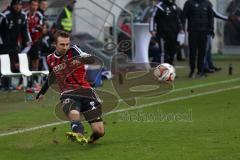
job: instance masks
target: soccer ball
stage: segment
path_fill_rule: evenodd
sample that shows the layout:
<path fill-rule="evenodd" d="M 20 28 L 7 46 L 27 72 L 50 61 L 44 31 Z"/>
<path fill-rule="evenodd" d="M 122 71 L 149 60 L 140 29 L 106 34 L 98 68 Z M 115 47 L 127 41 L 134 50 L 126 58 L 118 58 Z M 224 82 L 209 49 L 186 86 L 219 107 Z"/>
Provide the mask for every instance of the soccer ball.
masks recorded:
<path fill-rule="evenodd" d="M 153 71 L 155 78 L 156 76 L 158 80 L 161 81 L 174 81 L 176 75 L 176 71 L 174 67 L 171 65 L 167 63 L 164 63 L 159 65 L 154 69 L 154 73 Z"/>

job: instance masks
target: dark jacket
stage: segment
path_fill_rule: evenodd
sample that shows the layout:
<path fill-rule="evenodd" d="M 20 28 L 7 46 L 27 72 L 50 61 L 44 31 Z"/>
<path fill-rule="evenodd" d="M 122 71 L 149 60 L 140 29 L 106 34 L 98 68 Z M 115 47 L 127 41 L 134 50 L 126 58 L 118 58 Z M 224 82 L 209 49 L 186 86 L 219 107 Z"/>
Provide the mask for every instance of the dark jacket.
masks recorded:
<path fill-rule="evenodd" d="M 16 13 L 10 8 L 1 13 L 0 24 L 0 33 L 3 44 L 0 44 L 2 51 L 2 52 L 15 54 L 15 52 L 18 52 L 23 48 L 27 46 L 27 43 L 31 42 L 31 38 L 28 30 L 27 19 L 26 15 L 22 12 Z M 20 46 L 19 43 L 19 42 L 21 42 Z"/>
<path fill-rule="evenodd" d="M 207 0 L 189 0 L 185 3 L 183 11 L 184 20 L 184 24 L 187 18 L 188 22 L 188 31 L 190 32 L 192 32 L 197 31 L 195 32 L 201 31 L 208 32 L 212 32 L 214 27 L 213 20 L 213 15 L 212 4 Z"/>
<path fill-rule="evenodd" d="M 46 23 L 48 21 L 48 17 L 46 16 L 44 11 L 43 10 L 39 8 L 38 11 L 42 14 L 43 18 L 43 23 Z"/>
<path fill-rule="evenodd" d="M 41 49 L 41 56 L 47 56 L 52 53 L 53 53 L 55 49 L 52 45 L 54 40 L 53 41 L 53 36 L 49 33 L 48 33 L 44 35 L 43 34 L 40 40 L 39 41 L 39 45 Z"/>
<path fill-rule="evenodd" d="M 173 32 L 178 33 L 181 29 L 182 31 L 182 24 L 178 15 L 176 3 L 170 3 L 165 1 L 161 1 L 156 5 L 154 7 L 154 11 L 153 9 L 152 15 L 150 19 L 150 31 L 157 31 L 158 34 L 161 35 L 167 32 Z"/>

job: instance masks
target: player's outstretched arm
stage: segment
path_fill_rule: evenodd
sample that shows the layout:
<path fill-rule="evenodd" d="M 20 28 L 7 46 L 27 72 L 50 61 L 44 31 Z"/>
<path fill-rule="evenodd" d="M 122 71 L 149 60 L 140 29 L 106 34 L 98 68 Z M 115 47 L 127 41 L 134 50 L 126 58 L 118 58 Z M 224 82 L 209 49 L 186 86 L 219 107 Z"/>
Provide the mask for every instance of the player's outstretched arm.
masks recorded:
<path fill-rule="evenodd" d="M 44 95 L 47 91 L 49 87 L 49 85 L 48 78 L 46 81 L 39 92 L 36 96 L 36 99 L 39 103 L 39 101 L 43 100 L 44 96 Z"/>
<path fill-rule="evenodd" d="M 97 59 L 96 57 L 91 54 L 84 52 L 76 45 L 74 45 L 71 47 L 73 54 L 73 58 L 74 56 L 73 60 L 77 60 L 82 64 L 91 64 L 96 63 Z"/>
<path fill-rule="evenodd" d="M 36 100 L 39 101 L 40 101 L 44 98 L 44 94 L 46 93 L 49 88 L 49 86 L 55 82 L 55 74 L 51 74 L 54 72 L 50 72 L 48 77 L 46 81 L 39 92 L 36 96 Z"/>
<path fill-rule="evenodd" d="M 81 63 L 86 64 L 92 64 L 96 62 L 96 60 L 95 56 L 88 54 L 84 55 L 86 56 L 79 56 L 78 58 Z"/>

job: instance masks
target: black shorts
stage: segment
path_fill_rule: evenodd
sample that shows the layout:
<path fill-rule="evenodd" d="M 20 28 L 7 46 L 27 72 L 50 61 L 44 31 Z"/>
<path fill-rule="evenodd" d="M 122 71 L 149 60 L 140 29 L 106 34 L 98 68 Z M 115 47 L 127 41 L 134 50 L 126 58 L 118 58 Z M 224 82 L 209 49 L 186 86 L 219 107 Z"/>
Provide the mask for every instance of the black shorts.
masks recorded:
<path fill-rule="evenodd" d="M 39 59 L 41 52 L 41 48 L 40 50 L 39 42 L 38 44 L 37 42 L 33 44 L 28 52 L 29 59 L 31 60 L 35 60 Z"/>
<path fill-rule="evenodd" d="M 100 122 L 102 121 L 102 117 L 101 119 L 102 113 L 102 109 L 100 101 L 95 91 L 94 90 L 90 88 L 91 89 L 77 90 L 63 94 L 60 98 L 62 106 L 63 111 L 67 116 L 71 110 L 78 110 L 85 118 L 89 123 Z"/>

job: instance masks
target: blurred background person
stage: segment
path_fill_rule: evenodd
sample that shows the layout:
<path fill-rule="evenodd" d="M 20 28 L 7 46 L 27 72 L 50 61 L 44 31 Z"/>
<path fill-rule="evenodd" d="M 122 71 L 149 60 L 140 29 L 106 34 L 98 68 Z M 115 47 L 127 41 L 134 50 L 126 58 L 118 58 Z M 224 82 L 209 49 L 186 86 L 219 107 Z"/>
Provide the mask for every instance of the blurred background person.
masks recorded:
<path fill-rule="evenodd" d="M 20 0 L 12 0 L 11 5 L 6 10 L 1 13 L 0 28 L 0 35 L 2 40 L 1 49 L 0 53 L 7 54 L 9 54 L 11 62 L 11 70 L 14 72 L 19 72 L 18 65 L 18 53 L 25 52 L 29 50 L 31 43 L 31 38 L 29 33 L 27 19 L 26 15 L 22 12 L 22 1 Z M 10 83 L 10 79 L 6 77 L 2 77 L 2 88 L 3 90 L 7 90 L 11 89 Z"/>
<path fill-rule="evenodd" d="M 227 21 L 229 22 L 225 23 L 224 30 L 224 43 L 225 45 L 234 46 L 240 45 L 240 21 L 236 20 L 232 22 Z M 240 0 L 231 0 L 227 6 L 226 11 L 227 14 L 230 15 L 238 17 L 240 17 L 240 10 L 239 8 L 240 4 Z"/>
<path fill-rule="evenodd" d="M 161 58 L 160 62 L 162 63 L 164 62 L 168 63 L 173 64 L 175 54 L 177 50 L 177 37 L 178 33 L 183 31 L 182 25 L 177 12 L 177 7 L 175 3 L 175 0 L 160 0 L 154 7 L 150 20 L 150 32 L 154 38 L 155 36 L 159 44 Z"/>
<path fill-rule="evenodd" d="M 76 0 L 69 0 L 68 3 L 68 5 L 64 7 L 63 11 L 61 12 L 56 21 L 56 22 L 53 27 L 55 31 L 56 30 L 61 30 L 65 31 L 69 33 L 71 33 L 73 28 L 73 18 L 72 14 L 74 9 L 74 5 L 76 2 Z"/>
<path fill-rule="evenodd" d="M 32 71 L 37 71 L 39 67 L 40 48 L 39 44 L 36 42 L 41 38 L 42 34 L 43 19 L 43 15 L 38 11 L 39 4 L 38 0 L 30 0 L 29 5 L 30 3 L 29 9 L 25 12 L 27 16 L 28 20 L 28 24 L 31 37 L 33 42 L 31 48 L 28 53 L 28 54 L 30 61 L 30 67 Z M 32 79 L 29 83 L 28 87 L 30 87 L 31 88 L 34 82 L 35 87 L 40 88 L 38 80 L 38 76 L 34 76 L 30 79 Z"/>
<path fill-rule="evenodd" d="M 1 32 L 2 28 L 1 28 L 0 29 L 0 55 L 5 53 L 3 53 L 4 49 L 3 42 L 1 35 Z M 4 15 L 0 12 L 0 23 L 1 24 L 3 19 L 4 19 Z M 1 25 L 0 26 L 0 27 L 3 27 Z"/>
<path fill-rule="evenodd" d="M 155 65 L 151 67 L 155 67 L 154 66 L 161 63 L 161 53 L 158 42 L 155 37 L 151 37 L 149 45 L 149 58 L 153 59 L 150 61 L 155 63 L 152 63 Z"/>
<path fill-rule="evenodd" d="M 132 33 L 130 23 L 130 22 L 126 17 L 126 20 L 125 18 L 121 24 L 120 25 L 120 29 L 124 32 L 120 32 L 118 35 L 118 43 L 119 45 L 124 44 L 128 44 L 129 47 L 128 48 L 122 47 L 118 47 L 118 51 L 123 53 L 127 55 L 130 58 L 132 55 L 132 50 L 130 48 L 132 47 L 131 40 Z"/>
<path fill-rule="evenodd" d="M 42 70 L 47 71 L 49 69 L 47 63 L 47 56 L 52 53 L 54 52 L 55 48 L 53 45 L 53 37 L 49 30 L 49 25 L 45 22 L 42 28 L 42 34 L 41 38 L 37 42 L 40 48 L 40 57 L 39 70 Z M 41 84 L 43 84 L 45 81 L 47 77 L 47 76 L 44 77 L 40 79 Z"/>
<path fill-rule="evenodd" d="M 48 55 L 54 52 L 55 48 L 53 45 L 53 37 L 52 37 L 50 32 L 49 31 L 49 25 L 46 23 L 44 23 L 42 31 L 42 36 L 39 40 L 38 42 L 40 47 L 41 54 L 40 55 L 41 64 L 39 68 L 39 70 L 48 70 L 48 68 L 47 64 L 46 59 Z"/>
<path fill-rule="evenodd" d="M 152 34 L 151 40 L 150 38 L 149 48 L 148 53 L 149 51 L 149 57 L 151 60 L 151 62 L 153 62 L 157 64 L 160 64 L 161 62 L 161 49 L 160 51 L 158 40 L 157 40 L 155 35 L 153 36 Z M 143 16 L 142 20 L 143 18 L 143 22 L 150 22 L 152 17 L 148 17 L 151 16 L 152 16 L 152 15 L 155 10 L 156 4 L 160 2 L 160 0 L 153 0 L 151 4 L 151 7 L 145 9 L 148 10 L 146 9 L 150 10 L 148 12 L 150 13 L 146 14 L 149 16 L 145 16 L 145 20 Z M 155 25 L 154 23 L 154 29 L 152 30 L 155 30 Z M 156 33 L 152 33 L 154 34 Z M 151 29 L 150 30 L 151 32 Z"/>
<path fill-rule="evenodd" d="M 204 60 L 204 72 L 207 73 L 214 73 L 216 71 L 220 71 L 221 69 L 221 68 L 214 65 L 212 58 L 212 39 L 214 39 L 215 35 L 215 33 L 214 32 L 210 32 L 207 36 L 207 40 L 206 53 Z M 233 16 L 225 16 L 216 11 L 213 7 L 212 9 L 213 13 L 213 21 L 214 23 L 214 18 L 220 19 L 226 21 L 231 21 L 233 22 L 235 17 Z"/>
<path fill-rule="evenodd" d="M 46 22 L 47 20 L 47 15 L 46 17 L 45 13 L 48 7 L 48 3 L 47 0 L 40 0 L 39 2 L 39 6 L 38 10 L 43 16 L 43 22 Z"/>
<path fill-rule="evenodd" d="M 186 45 L 185 44 L 181 45 L 178 41 L 177 48 L 177 53 L 176 57 L 178 61 L 182 61 L 185 60 L 186 56 L 184 48 Z M 178 5 L 177 7 L 177 12 L 179 17 L 182 24 L 184 23 L 183 12 L 183 11 Z"/>
<path fill-rule="evenodd" d="M 213 26 L 213 16 L 212 7 L 211 3 L 207 0 L 187 0 L 184 5 L 183 13 L 184 19 L 184 27 L 185 25 L 185 21 L 188 20 L 189 46 L 189 58 L 190 70 L 189 77 L 191 78 L 195 78 L 196 74 L 195 75 L 196 55 L 197 57 L 197 70 L 198 68 L 197 75 L 200 77 L 205 77 L 206 75 L 204 71 L 204 58 L 206 53 L 207 41 L 207 36 L 208 34 L 213 32 L 214 27 Z"/>

